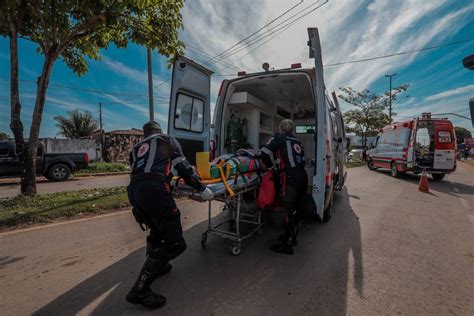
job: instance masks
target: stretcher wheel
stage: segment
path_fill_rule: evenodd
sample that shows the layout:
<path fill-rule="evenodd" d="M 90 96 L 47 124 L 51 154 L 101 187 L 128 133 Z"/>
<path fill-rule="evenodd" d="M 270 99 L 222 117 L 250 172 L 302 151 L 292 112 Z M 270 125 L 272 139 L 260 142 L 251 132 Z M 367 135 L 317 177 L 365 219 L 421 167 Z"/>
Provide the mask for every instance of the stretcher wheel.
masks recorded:
<path fill-rule="evenodd" d="M 231 250 L 232 254 L 235 256 L 239 255 L 241 252 L 241 247 L 240 243 L 236 243 L 238 244 L 234 244 Z"/>
<path fill-rule="evenodd" d="M 207 233 L 203 233 L 202 236 L 201 242 L 201 246 L 204 248 L 206 246 L 207 238 L 208 237 Z"/>

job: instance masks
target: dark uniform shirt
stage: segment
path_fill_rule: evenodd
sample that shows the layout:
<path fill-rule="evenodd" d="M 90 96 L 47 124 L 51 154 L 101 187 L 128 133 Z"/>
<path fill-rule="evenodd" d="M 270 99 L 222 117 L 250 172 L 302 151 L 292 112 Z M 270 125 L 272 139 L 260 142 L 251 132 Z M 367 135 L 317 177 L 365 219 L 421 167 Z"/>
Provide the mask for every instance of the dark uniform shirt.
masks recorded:
<path fill-rule="evenodd" d="M 132 179 L 141 175 L 153 175 L 167 177 L 171 176 L 171 167 L 175 168 L 179 175 L 185 180 L 187 184 L 201 191 L 206 188 L 200 183 L 199 178 L 192 167 L 186 159 L 183 154 L 181 146 L 175 138 L 167 135 L 159 134 L 155 134 L 145 138 L 135 146 L 130 155 L 130 159 L 132 171 L 131 170 Z"/>
<path fill-rule="evenodd" d="M 280 133 L 273 136 L 262 149 L 262 157 L 263 161 L 267 167 L 275 166 L 281 170 L 287 170 L 295 168 L 300 169 L 304 169 L 305 165 L 305 159 L 304 150 L 302 142 L 291 134 L 287 133 Z"/>

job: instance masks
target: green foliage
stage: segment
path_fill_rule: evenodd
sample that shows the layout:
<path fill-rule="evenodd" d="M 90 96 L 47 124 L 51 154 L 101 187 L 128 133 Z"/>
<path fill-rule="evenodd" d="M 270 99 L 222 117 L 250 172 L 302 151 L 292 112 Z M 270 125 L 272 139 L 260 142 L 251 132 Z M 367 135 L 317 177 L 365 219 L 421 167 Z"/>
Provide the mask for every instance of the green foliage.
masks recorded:
<path fill-rule="evenodd" d="M 55 62 L 60 59 L 79 76 L 88 71 L 88 59 L 100 59 L 99 50 L 106 48 L 112 43 L 121 48 L 126 47 L 130 41 L 139 45 L 144 45 L 152 49 L 157 49 L 160 54 L 171 58 L 183 53 L 184 44 L 178 39 L 178 31 L 183 26 L 181 12 L 185 0 L 107 0 L 85 1 L 55 0 L 46 1 L 34 0 L 1 0 L 0 5 L 0 35 L 9 37 L 11 54 L 10 66 L 12 82 L 11 95 L 12 105 L 12 126 L 17 144 L 23 144 L 23 126 L 20 119 L 20 103 L 18 91 L 16 87 L 18 82 L 18 63 L 17 38 L 19 37 L 29 40 L 38 45 L 37 51 L 45 57 L 37 83 L 37 92 L 29 136 L 29 144 L 20 157 L 24 157 L 24 174 L 21 186 L 22 194 L 36 194 L 35 161 L 35 153 L 39 138 L 39 134 L 49 81 Z"/>
<path fill-rule="evenodd" d="M 97 121 L 93 117 L 91 112 L 87 111 L 83 112 L 83 113 L 77 110 L 73 110 L 68 112 L 68 117 L 60 116 L 55 116 L 54 119 L 57 122 L 56 126 L 59 130 L 58 135 L 61 135 L 67 138 L 76 139 L 78 138 L 91 136 L 98 128 Z"/>
<path fill-rule="evenodd" d="M 5 140 L 9 139 L 9 135 L 8 134 L 4 132 L 0 132 L 0 140 Z"/>
<path fill-rule="evenodd" d="M 22 227 L 40 223 L 48 223 L 60 219 L 96 214 L 129 206 L 126 190 L 126 187 L 114 187 L 116 188 L 98 189 L 91 189 L 78 191 L 54 193 L 50 194 L 39 194 L 35 196 L 27 196 L 23 195 L 13 198 L 0 199 L 0 230 L 8 228 L 23 226 Z"/>
<path fill-rule="evenodd" d="M 462 127 L 455 127 L 455 133 L 458 145 L 459 144 L 464 143 L 464 138 L 471 138 L 472 136 L 471 132 L 467 129 Z"/>
<path fill-rule="evenodd" d="M 341 87 L 340 89 L 342 93 L 338 96 L 346 102 L 355 107 L 355 109 L 352 109 L 344 113 L 344 120 L 347 125 L 347 130 L 363 137 L 363 147 L 366 144 L 367 136 L 373 136 L 377 134 L 379 130 L 390 123 L 389 116 L 384 112 L 389 103 L 389 91 L 382 95 L 376 94 L 367 89 L 361 91 L 357 91 L 350 87 Z M 392 89 L 392 104 L 397 99 L 397 95 L 407 90 L 409 86 L 405 84 Z"/>
<path fill-rule="evenodd" d="M 368 163 L 361 161 L 349 161 L 345 163 L 346 168 L 350 168 L 364 166 Z"/>
<path fill-rule="evenodd" d="M 129 170 L 129 166 L 125 164 L 120 163 L 98 162 L 92 162 L 87 168 L 80 170 L 79 171 L 75 173 L 75 176 L 83 174 L 105 173 L 120 172 L 130 171 Z"/>
<path fill-rule="evenodd" d="M 127 47 L 129 41 L 155 49 L 161 54 L 168 57 L 172 57 L 183 52 L 184 44 L 178 39 L 178 31 L 182 26 L 182 17 L 180 11 L 184 4 L 184 0 L 127 0 L 71 1 L 66 0 L 46 1 L 19 1 L 7 0 L 2 7 L 3 11 L 0 15 L 0 35 L 9 36 L 8 23 L 11 19 L 15 19 L 21 10 L 26 13 L 18 31 L 20 35 L 38 44 L 38 52 L 46 56 L 59 57 L 78 75 L 86 73 L 88 69 L 87 59 L 100 59 L 100 49 L 107 48 L 112 43 L 121 48 Z"/>

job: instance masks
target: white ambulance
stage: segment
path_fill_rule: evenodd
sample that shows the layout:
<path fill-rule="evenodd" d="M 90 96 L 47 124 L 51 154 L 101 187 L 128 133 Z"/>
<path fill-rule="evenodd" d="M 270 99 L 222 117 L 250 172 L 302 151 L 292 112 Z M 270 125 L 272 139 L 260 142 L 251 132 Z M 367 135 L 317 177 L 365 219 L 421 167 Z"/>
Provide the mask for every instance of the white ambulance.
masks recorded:
<path fill-rule="evenodd" d="M 269 70 L 268 64 L 264 65 L 264 71 L 250 74 L 241 71 L 236 78 L 222 81 L 215 107 L 213 120 L 211 125 L 210 92 L 210 79 L 213 72 L 184 57 L 179 58 L 174 62 L 168 129 L 168 134 L 176 137 L 183 147 L 185 156 L 192 162 L 196 152 L 211 151 L 215 157 L 228 153 L 232 153 L 240 146 L 257 149 L 262 147 L 278 129 L 279 123 L 286 118 L 292 119 L 295 126 L 295 136 L 303 142 L 305 148 L 306 168 L 309 181 L 308 194 L 311 194 L 315 204 L 314 215 L 327 222 L 331 216 L 331 209 L 334 192 L 343 188 L 345 177 L 344 163 L 346 146 L 346 140 L 342 115 L 334 92 L 330 98 L 325 88 L 318 28 L 308 28 L 309 57 L 315 61 L 314 68 L 301 69 L 301 64 L 292 64 L 290 68 L 274 70 Z M 245 131 L 241 128 L 236 130 L 246 135 L 238 135 L 245 140 L 245 144 L 238 144 L 228 125 L 238 123 L 245 127 Z"/>

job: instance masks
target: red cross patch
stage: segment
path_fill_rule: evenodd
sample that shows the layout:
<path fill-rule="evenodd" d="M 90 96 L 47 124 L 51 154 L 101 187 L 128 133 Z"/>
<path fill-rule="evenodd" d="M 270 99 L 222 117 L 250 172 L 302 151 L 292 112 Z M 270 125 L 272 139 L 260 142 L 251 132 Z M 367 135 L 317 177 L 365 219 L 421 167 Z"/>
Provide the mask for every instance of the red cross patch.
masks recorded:
<path fill-rule="evenodd" d="M 149 144 L 147 143 L 145 143 L 141 145 L 138 151 L 137 156 L 139 158 L 143 157 L 148 151 L 149 149 Z"/>

